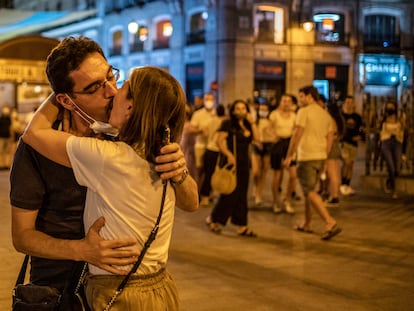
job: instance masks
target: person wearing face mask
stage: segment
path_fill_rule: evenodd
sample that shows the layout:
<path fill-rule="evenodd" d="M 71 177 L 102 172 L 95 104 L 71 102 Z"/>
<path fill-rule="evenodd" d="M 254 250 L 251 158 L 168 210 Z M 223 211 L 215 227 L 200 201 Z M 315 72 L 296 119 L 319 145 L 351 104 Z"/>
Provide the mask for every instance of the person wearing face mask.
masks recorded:
<path fill-rule="evenodd" d="M 390 100 L 386 102 L 384 117 L 380 124 L 380 132 L 381 152 L 386 164 L 388 174 L 385 186 L 385 193 L 391 193 L 392 198 L 397 199 L 398 195 L 396 189 L 396 177 L 399 176 L 402 158 L 402 151 L 404 135 L 405 125 L 404 119 L 399 117 L 397 103 Z"/>
<path fill-rule="evenodd" d="M 263 204 L 262 196 L 266 177 L 270 167 L 270 156 L 275 138 L 275 134 L 270 119 L 269 120 L 270 107 L 268 103 L 263 103 L 259 105 L 257 113 L 258 117 L 256 121 L 257 128 L 259 135 L 259 141 L 252 145 L 252 162 L 251 162 L 254 185 L 254 203 L 256 207 L 261 207 Z"/>
<path fill-rule="evenodd" d="M 12 220 L 12 233 L 13 245 L 17 251 L 30 255 L 30 282 L 36 285 L 48 285 L 57 289 L 62 295 L 59 311 L 79 310 L 73 293 L 79 278 L 84 261 L 112 273 L 125 274 L 125 270 L 117 268 L 135 262 L 139 251 L 134 236 L 117 239 L 105 239 L 100 236 L 100 230 L 106 225 L 103 216 L 94 222 L 88 231 L 84 232 L 83 215 L 86 196 L 86 188 L 78 184 L 71 169 L 44 157 L 20 139 L 13 161 L 10 177 L 10 196 Z M 119 70 L 108 64 L 101 48 L 96 42 L 84 37 L 66 37 L 52 50 L 47 59 L 46 72 L 55 95 L 49 99 L 60 103 L 71 110 L 62 109 L 62 113 L 53 123 L 53 128 L 82 137 L 98 136 L 105 139 L 105 134 L 95 134 L 94 130 L 99 130 L 101 124 L 105 128 L 117 89 L 116 83 L 119 76 Z M 155 168 L 164 179 L 180 179 L 185 167 L 176 163 L 185 163 L 183 153 L 176 142 L 161 149 L 162 155 L 158 156 Z M 192 198 L 194 189 L 184 187 L 177 187 L 177 205 L 184 204 Z"/>
<path fill-rule="evenodd" d="M 221 126 L 218 130 L 217 140 L 217 144 L 221 153 L 222 160 L 230 165 L 235 164 L 236 166 L 237 184 L 235 190 L 229 195 L 221 194 L 211 213 L 206 220 L 206 224 L 213 233 L 221 233 L 222 227 L 226 225 L 227 221 L 231 218 L 231 223 L 238 227 L 237 234 L 244 237 L 257 237 L 256 233 L 248 227 L 248 213 L 247 202 L 249 178 L 250 171 L 249 164 L 249 152 L 250 144 L 254 141 L 258 141 L 259 137 L 256 125 L 249 111 L 247 103 L 242 100 L 235 100 L 230 108 L 230 118 L 222 122 Z"/>
<path fill-rule="evenodd" d="M 100 233 L 106 239 L 115 239 L 124 236 L 132 236 L 137 240 L 138 248 L 142 249 L 155 223 L 160 210 L 160 205 L 163 189 L 163 181 L 154 169 L 154 159 L 159 153 L 158 137 L 161 129 L 168 128 L 171 142 L 178 142 L 184 126 L 186 97 L 178 81 L 162 69 L 148 66 L 135 69 L 115 97 L 109 120 L 111 126 L 119 130 L 119 141 L 108 141 L 86 137 L 79 137 L 51 128 L 60 108 L 49 102 L 40 107 L 23 135 L 23 140 L 49 159 L 62 165 L 73 168 L 76 180 L 82 185 L 88 187 L 88 192 L 84 219 L 86 232 L 97 218 L 104 216 L 107 223 Z M 193 189 L 193 195 L 189 201 L 177 206 L 187 211 L 194 211 L 198 206 L 198 196 L 194 181 L 186 174 L 171 178 L 167 185 L 163 211 L 158 233 L 138 269 L 131 278 L 111 309 L 116 310 L 148 309 L 153 310 L 178 310 L 178 300 L 177 291 L 172 279 L 166 270 L 166 266 L 176 203 L 176 189 L 181 188 Z M 90 264 L 86 285 L 87 301 L 92 310 L 103 310 L 124 278 Z M 128 272 L 133 266 L 121 266 L 117 268 Z M 186 172 L 185 161 L 177 164 Z M 64 101 L 63 105 L 75 105 Z"/>
<path fill-rule="evenodd" d="M 216 105 L 215 98 L 213 93 L 205 93 L 203 98 L 204 102 L 204 107 L 195 111 L 194 112 L 191 118 L 190 123 L 191 126 L 189 130 L 192 134 L 196 135 L 195 140 L 194 150 L 195 156 L 195 164 L 197 173 L 194 177 L 200 189 L 204 175 L 203 158 L 206 149 L 208 137 L 208 124 L 213 118 L 216 114 L 215 103 Z"/>

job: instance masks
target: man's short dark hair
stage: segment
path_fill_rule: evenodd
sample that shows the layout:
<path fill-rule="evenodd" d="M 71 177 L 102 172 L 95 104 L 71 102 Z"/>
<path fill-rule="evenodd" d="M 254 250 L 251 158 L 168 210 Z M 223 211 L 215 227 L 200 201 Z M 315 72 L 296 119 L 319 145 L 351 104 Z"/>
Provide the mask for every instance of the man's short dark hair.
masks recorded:
<path fill-rule="evenodd" d="M 68 37 L 63 39 L 51 52 L 47 57 L 46 74 L 53 90 L 56 94 L 61 93 L 69 93 L 73 91 L 74 81 L 70 78 L 69 74 L 73 71 L 79 68 L 80 64 L 86 59 L 86 57 L 93 53 L 99 53 L 105 58 L 102 48 L 94 41 L 88 38 L 80 36 L 82 37 Z"/>
<path fill-rule="evenodd" d="M 311 95 L 314 100 L 317 101 L 318 101 L 319 97 L 319 93 L 317 89 L 314 86 L 310 85 L 308 86 L 303 87 L 298 91 L 304 93 L 306 95 Z"/>

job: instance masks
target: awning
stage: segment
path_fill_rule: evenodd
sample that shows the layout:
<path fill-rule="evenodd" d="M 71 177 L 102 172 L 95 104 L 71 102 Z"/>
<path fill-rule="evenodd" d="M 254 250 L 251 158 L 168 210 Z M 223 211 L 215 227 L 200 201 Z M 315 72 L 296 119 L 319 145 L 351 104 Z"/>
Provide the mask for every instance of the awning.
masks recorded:
<path fill-rule="evenodd" d="M 36 33 L 46 29 L 60 26 L 75 22 L 96 15 L 97 11 L 96 9 L 72 12 L 64 11 L 53 11 L 43 12 L 25 11 L 6 9 L 0 9 L 0 42 L 21 35 Z"/>

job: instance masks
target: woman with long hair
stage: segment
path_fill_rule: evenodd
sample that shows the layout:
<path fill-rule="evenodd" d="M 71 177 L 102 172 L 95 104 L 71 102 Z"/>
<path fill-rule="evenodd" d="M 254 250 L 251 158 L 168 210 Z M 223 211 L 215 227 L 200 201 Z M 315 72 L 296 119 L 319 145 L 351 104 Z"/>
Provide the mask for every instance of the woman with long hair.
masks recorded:
<path fill-rule="evenodd" d="M 237 232 L 239 236 L 255 237 L 256 233 L 251 230 L 247 225 L 248 221 L 247 216 L 248 212 L 247 201 L 250 168 L 249 161 L 249 149 L 252 141 L 258 141 L 258 136 L 255 122 L 249 112 L 249 108 L 246 102 L 242 100 L 235 100 L 229 109 L 230 118 L 223 121 L 221 126 L 218 130 L 217 142 L 223 161 L 231 165 L 236 165 L 237 185 L 235 189 L 232 193 L 227 195 L 221 194 L 217 203 L 206 221 L 211 231 L 219 234 L 230 218 L 234 225 L 238 226 Z"/>

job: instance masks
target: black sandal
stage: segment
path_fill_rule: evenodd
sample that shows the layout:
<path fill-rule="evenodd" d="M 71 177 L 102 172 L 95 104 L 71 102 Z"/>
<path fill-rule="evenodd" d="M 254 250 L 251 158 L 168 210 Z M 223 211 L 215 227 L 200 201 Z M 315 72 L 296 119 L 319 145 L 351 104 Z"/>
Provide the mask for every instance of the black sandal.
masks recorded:
<path fill-rule="evenodd" d="M 239 236 L 250 237 L 257 237 L 257 234 L 253 231 L 250 229 L 246 227 L 247 228 L 243 229 L 240 233 L 239 231 L 238 234 Z"/>
<path fill-rule="evenodd" d="M 326 230 L 323 234 L 321 238 L 323 240 L 329 240 L 333 237 L 339 234 L 342 230 L 336 223 L 330 230 Z"/>
<path fill-rule="evenodd" d="M 294 228 L 294 230 L 304 233 L 312 234 L 313 232 L 313 230 L 305 227 L 304 225 L 296 225 Z"/>

